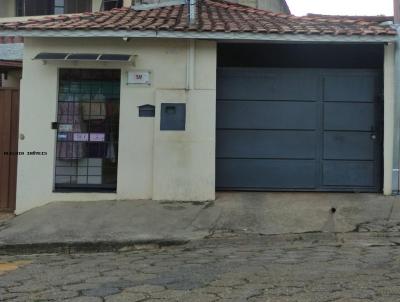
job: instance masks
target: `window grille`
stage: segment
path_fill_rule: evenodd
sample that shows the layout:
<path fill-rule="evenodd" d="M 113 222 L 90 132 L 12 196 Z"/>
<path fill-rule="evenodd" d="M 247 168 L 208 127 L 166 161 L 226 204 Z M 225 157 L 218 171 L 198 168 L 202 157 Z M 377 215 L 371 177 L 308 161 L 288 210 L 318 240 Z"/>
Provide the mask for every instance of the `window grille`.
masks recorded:
<path fill-rule="evenodd" d="M 119 120 L 120 86 L 120 70 L 80 69 L 61 69 L 59 75 L 58 111 L 55 126 L 57 130 L 56 143 L 55 186 L 56 191 L 115 191 L 117 184 Z"/>
<path fill-rule="evenodd" d="M 65 14 L 78 13 L 91 11 L 91 0 L 16 0 L 16 16 L 35 16 L 42 15 Z"/>
<path fill-rule="evenodd" d="M 123 5 L 123 0 L 103 0 L 103 10 L 106 11 L 116 8 L 121 8 Z"/>

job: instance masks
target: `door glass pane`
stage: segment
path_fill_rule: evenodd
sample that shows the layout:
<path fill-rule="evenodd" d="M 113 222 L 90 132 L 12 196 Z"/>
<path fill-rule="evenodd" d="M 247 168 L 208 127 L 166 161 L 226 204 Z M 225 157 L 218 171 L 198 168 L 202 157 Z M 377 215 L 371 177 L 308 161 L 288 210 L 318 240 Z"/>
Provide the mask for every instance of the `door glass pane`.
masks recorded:
<path fill-rule="evenodd" d="M 104 12 L 105 11 L 112 10 L 114 8 L 121 8 L 123 5 L 123 1 L 121 0 L 104 0 L 103 5 Z"/>
<path fill-rule="evenodd" d="M 24 0 L 16 0 L 16 16 L 24 16 Z"/>
<path fill-rule="evenodd" d="M 76 13 L 89 12 L 91 11 L 91 0 L 64 0 L 65 6 L 65 13 L 68 14 Z"/>
<path fill-rule="evenodd" d="M 54 14 L 64 14 L 64 0 L 55 0 L 54 9 Z"/>
<path fill-rule="evenodd" d="M 91 0 L 16 0 L 16 16 L 31 16 L 42 15 L 63 14 L 67 14 L 87 12 L 91 12 Z"/>
<path fill-rule="evenodd" d="M 55 177 L 55 183 L 56 189 L 84 189 L 115 190 L 117 183 L 118 146 L 119 124 L 120 80 L 120 70 L 75 69 L 61 69 L 59 80 L 58 121 Z"/>
<path fill-rule="evenodd" d="M 26 16 L 48 15 L 52 15 L 54 12 L 55 3 L 54 0 L 23 0 L 16 4 L 20 7 L 17 7 L 17 13 Z"/>

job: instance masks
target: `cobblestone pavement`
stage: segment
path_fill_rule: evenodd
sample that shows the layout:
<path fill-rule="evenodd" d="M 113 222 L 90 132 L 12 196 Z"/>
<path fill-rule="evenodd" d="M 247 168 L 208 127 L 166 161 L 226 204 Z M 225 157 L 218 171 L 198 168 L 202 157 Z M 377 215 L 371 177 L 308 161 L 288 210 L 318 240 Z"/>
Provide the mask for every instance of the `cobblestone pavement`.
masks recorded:
<path fill-rule="evenodd" d="M 327 238 L 317 234 L 284 236 L 224 235 L 181 246 L 158 248 L 145 247 L 112 253 L 81 254 L 63 255 L 49 254 L 0 257 L 0 289 L 0 301 L 73 301 L 77 302 L 158 301 L 186 301 L 191 302 L 226 301 L 235 302 L 246 301 L 253 302 L 280 301 L 347 301 L 400 301 L 400 246 L 381 238 L 379 244 L 368 236 L 343 244 L 334 236 Z"/>

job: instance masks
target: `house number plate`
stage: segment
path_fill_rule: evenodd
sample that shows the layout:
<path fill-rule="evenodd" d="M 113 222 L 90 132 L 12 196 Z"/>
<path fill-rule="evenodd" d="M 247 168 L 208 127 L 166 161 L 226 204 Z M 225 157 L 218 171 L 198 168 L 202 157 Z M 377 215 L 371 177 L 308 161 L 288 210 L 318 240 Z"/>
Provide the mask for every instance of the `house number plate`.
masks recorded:
<path fill-rule="evenodd" d="M 127 77 L 127 83 L 130 84 L 150 84 L 150 71 L 129 71 Z"/>

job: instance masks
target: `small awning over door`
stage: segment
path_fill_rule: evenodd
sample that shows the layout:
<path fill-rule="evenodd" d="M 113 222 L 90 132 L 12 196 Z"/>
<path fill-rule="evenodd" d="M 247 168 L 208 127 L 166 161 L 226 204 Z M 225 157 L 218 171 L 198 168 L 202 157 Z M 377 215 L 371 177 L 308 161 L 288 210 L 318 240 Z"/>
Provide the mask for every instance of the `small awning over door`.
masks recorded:
<path fill-rule="evenodd" d="M 120 54 L 105 54 L 83 53 L 53 53 L 43 52 L 36 55 L 32 60 L 53 61 L 87 61 L 91 62 L 95 61 L 100 62 L 132 62 L 134 58 L 134 55 Z"/>

